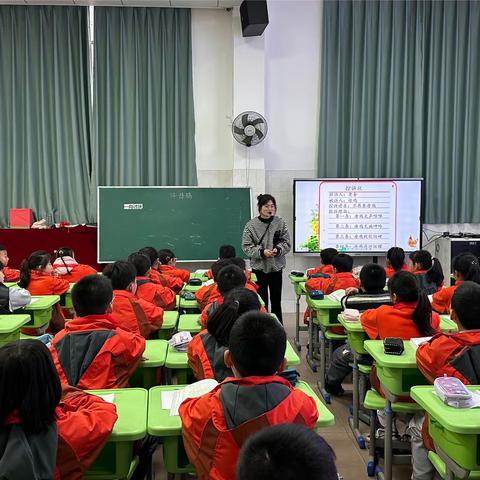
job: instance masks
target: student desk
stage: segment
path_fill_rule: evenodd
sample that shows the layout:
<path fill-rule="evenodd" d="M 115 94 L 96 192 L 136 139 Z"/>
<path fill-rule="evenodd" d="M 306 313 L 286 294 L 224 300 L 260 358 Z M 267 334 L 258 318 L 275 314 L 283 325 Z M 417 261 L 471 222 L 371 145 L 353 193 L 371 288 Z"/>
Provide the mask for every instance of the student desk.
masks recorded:
<path fill-rule="evenodd" d="M 19 287 L 18 286 L 17 282 L 4 282 L 4 285 L 9 288 L 15 287 Z"/>
<path fill-rule="evenodd" d="M 176 327 L 179 314 L 177 310 L 164 310 L 162 326 L 158 332 L 158 337 L 161 339 L 169 339 L 173 331 Z"/>
<path fill-rule="evenodd" d="M 4 315 L 0 315 L 0 347 L 12 342 L 20 339 L 20 328 L 24 325 L 30 321 L 30 315 L 26 314 L 8 314 Z"/>
<path fill-rule="evenodd" d="M 73 308 L 72 297 L 72 288 L 74 287 L 75 283 L 70 283 L 70 286 L 68 291 L 64 294 L 61 297 L 60 303 L 62 307 L 67 309 L 71 309 Z"/>
<path fill-rule="evenodd" d="M 340 301 L 331 300 L 326 297 L 322 300 L 312 300 L 307 293 L 306 300 L 309 310 L 309 351 L 307 357 L 307 361 L 314 372 L 317 372 L 317 365 L 314 360 L 320 358 L 320 372 L 318 386 L 321 394 L 327 403 L 331 402 L 330 396 L 325 389 L 326 361 L 326 344 L 329 340 L 329 352 L 331 358 L 332 350 L 332 340 L 338 340 L 345 341 L 346 335 L 340 334 L 336 334 L 330 331 L 331 327 L 340 326 L 337 318 L 342 309 Z M 316 317 L 313 317 L 313 312 L 316 312 Z"/>
<path fill-rule="evenodd" d="M 377 375 L 385 394 L 385 433 L 384 456 L 384 476 L 385 480 L 392 480 L 392 466 L 393 462 L 392 451 L 393 415 L 392 404 L 398 401 L 400 396 L 409 396 L 411 387 L 415 386 L 428 384 L 428 382 L 418 369 L 416 363 L 416 351 L 409 341 L 404 341 L 404 352 L 400 355 L 388 355 L 384 354 L 383 340 L 365 340 L 364 345 L 365 349 L 375 360 Z M 416 410 L 415 405 L 412 405 L 412 411 Z"/>
<path fill-rule="evenodd" d="M 188 283 L 183 287 L 183 291 L 191 292 L 194 293 L 200 289 L 204 285 L 203 283 L 200 285 L 189 285 Z"/>
<path fill-rule="evenodd" d="M 295 337 L 294 342 L 296 347 L 298 351 L 301 351 L 301 345 L 299 336 L 301 331 L 308 331 L 308 327 L 300 324 L 300 300 L 301 296 L 306 294 L 305 286 L 305 282 L 307 279 L 306 275 L 300 277 L 289 274 L 288 278 L 293 287 L 296 298 L 296 316 Z"/>
<path fill-rule="evenodd" d="M 187 352 L 177 352 L 174 347 L 168 346 L 167 355 L 165 365 L 168 369 L 175 370 L 178 384 L 186 384 L 188 376 L 191 371 L 188 364 L 188 357 Z M 301 364 L 301 360 L 288 340 L 287 340 L 285 356 L 287 363 L 287 368 Z"/>
<path fill-rule="evenodd" d="M 451 480 L 458 478 L 469 478 L 470 471 L 480 471 L 480 408 L 467 409 L 469 408 L 459 409 L 445 405 L 434 392 L 433 386 L 416 386 L 411 389 L 411 396 L 428 414 L 429 433 L 435 444 L 437 454 L 444 463 L 446 472 L 444 478 Z M 479 390 L 480 386 L 466 386 L 471 390 Z"/>
<path fill-rule="evenodd" d="M 179 316 L 178 326 L 177 331 L 187 331 L 193 334 L 199 333 L 203 327 L 199 324 L 200 314 L 197 313 L 193 314 L 184 314 Z"/>
<path fill-rule="evenodd" d="M 59 295 L 46 295 L 44 296 L 32 296 L 32 299 L 36 299 L 34 302 L 16 311 L 19 313 L 25 313 L 30 315 L 30 321 L 24 325 L 24 327 L 31 328 L 39 328 L 49 323 L 52 316 L 52 307 L 61 300 Z"/>
<path fill-rule="evenodd" d="M 179 299 L 178 306 L 179 310 L 184 310 L 189 312 L 192 313 L 196 311 L 197 312 L 200 310 L 197 302 L 195 299 L 191 300 L 185 300 L 180 294 Z"/>
<path fill-rule="evenodd" d="M 365 440 L 359 429 L 360 397 L 360 370 L 362 366 L 359 362 L 360 356 L 368 353 L 364 347 L 364 343 L 368 338 L 360 322 L 346 322 L 343 318 L 342 314 L 338 314 L 338 322 L 345 328 L 347 336 L 347 341 L 352 351 L 354 359 L 353 366 L 353 389 L 352 416 L 348 420 L 351 428 L 356 438 L 360 448 L 365 448 Z M 454 321 L 451 320 L 448 315 L 440 315 L 440 330 L 443 332 L 453 332 L 457 331 L 457 327 Z M 395 356 L 388 355 L 391 358 L 395 358 Z"/>
<path fill-rule="evenodd" d="M 101 390 L 92 390 L 87 393 L 102 395 L 114 394 L 113 402 L 116 406 L 118 417 L 108 441 L 91 467 L 86 473 L 84 478 L 102 480 L 126 478 L 130 471 L 133 458 L 133 448 L 134 442 L 144 438 L 147 433 L 147 412 L 148 394 L 147 390 L 136 388 Z"/>
<path fill-rule="evenodd" d="M 161 339 L 154 339 L 152 340 L 146 340 L 146 347 L 137 369 L 130 379 L 130 385 L 135 387 L 140 386 L 143 388 L 150 388 L 158 384 L 156 375 L 158 367 L 163 367 L 165 364 L 167 354 L 168 344 L 167 340 Z"/>
<path fill-rule="evenodd" d="M 168 473 L 193 473 L 193 467 L 189 464 L 184 451 L 181 433 L 182 426 L 180 416 L 170 416 L 169 409 L 162 409 L 161 396 L 162 392 L 170 391 L 185 387 L 183 385 L 157 386 L 149 390 L 148 414 L 148 424 L 147 429 L 149 434 L 163 438 L 163 451 L 165 468 Z M 314 399 L 319 413 L 319 417 L 316 424 L 316 428 L 334 425 L 335 420 L 333 415 L 318 397 L 308 384 L 300 380 L 295 388 L 299 389 Z M 183 460 L 179 458 L 183 456 Z"/>

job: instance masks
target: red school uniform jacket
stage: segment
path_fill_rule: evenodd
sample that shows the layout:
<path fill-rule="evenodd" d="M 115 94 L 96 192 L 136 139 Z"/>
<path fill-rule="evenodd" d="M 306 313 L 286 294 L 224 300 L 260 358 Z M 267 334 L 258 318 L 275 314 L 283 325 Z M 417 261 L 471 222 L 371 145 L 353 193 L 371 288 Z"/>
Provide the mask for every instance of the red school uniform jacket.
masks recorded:
<path fill-rule="evenodd" d="M 180 292 L 182 290 L 184 283 L 181 278 L 170 275 L 163 274 L 156 270 L 152 268 L 149 272 L 149 278 L 155 283 L 169 288 L 176 293 Z"/>
<path fill-rule="evenodd" d="M 400 302 L 391 306 L 387 305 L 383 305 L 375 309 L 369 309 L 362 313 L 360 317 L 361 324 L 369 338 L 374 339 L 383 339 L 386 337 L 397 337 L 406 340 L 413 338 L 422 336 L 412 319 L 412 315 L 416 307 L 416 302 Z M 432 328 L 438 331 L 440 323 L 440 317 L 436 312 L 432 312 L 431 323 Z"/>
<path fill-rule="evenodd" d="M 165 310 L 174 310 L 176 307 L 176 295 L 170 288 L 154 283 L 149 277 L 143 276 L 137 276 L 137 285 L 136 296 Z"/>
<path fill-rule="evenodd" d="M 200 310 L 204 310 L 207 305 L 213 302 L 222 296 L 218 290 L 218 287 L 216 283 L 214 283 L 201 287 L 195 294 L 195 298 L 199 306 Z M 246 281 L 245 287 L 254 293 L 257 293 L 258 287 L 255 283 Z"/>
<path fill-rule="evenodd" d="M 444 375 L 451 376 L 458 378 L 465 384 L 478 384 L 480 381 L 480 374 L 479 370 L 480 360 L 480 330 L 470 330 L 457 333 L 441 333 L 434 336 L 427 342 L 419 345 L 416 353 L 417 365 L 425 377 L 432 383 L 436 378 Z"/>
<path fill-rule="evenodd" d="M 76 283 L 77 281 L 85 276 L 93 274 L 97 274 L 97 271 L 92 267 L 88 265 L 82 264 L 77 264 L 68 268 L 70 273 L 61 274 L 59 278 L 63 279 L 71 283 Z M 60 268 L 65 269 L 65 267 L 54 267 L 55 271 Z"/>
<path fill-rule="evenodd" d="M 36 270 L 31 270 L 30 273 L 31 278 L 30 282 L 26 288 L 31 294 L 39 296 L 44 295 L 61 295 L 65 293 L 69 290 L 70 286 L 68 281 L 61 278 L 55 277 L 48 273 Z"/>
<path fill-rule="evenodd" d="M 183 439 L 188 458 L 195 468 L 199 480 L 236 480 L 235 472 L 240 448 L 250 435 L 270 425 L 286 423 L 299 423 L 313 429 L 318 417 L 318 411 L 314 401 L 304 393 L 293 388 L 288 381 L 278 376 L 261 377 L 228 378 L 209 393 L 198 398 L 187 399 L 180 405 L 179 412 L 182 422 Z"/>
<path fill-rule="evenodd" d="M 159 268 L 160 273 L 162 273 L 173 276 L 178 277 L 185 283 L 189 281 L 190 276 L 190 272 L 186 270 L 177 268 L 170 265 L 160 265 Z"/>
<path fill-rule="evenodd" d="M 389 265 L 384 267 L 387 279 L 391 278 L 397 271 L 396 271 Z M 409 269 L 405 262 L 402 266 L 400 270 L 401 271 L 409 271 Z"/>
<path fill-rule="evenodd" d="M 91 315 L 83 318 L 77 317 L 66 323 L 65 328 L 53 338 L 50 348 L 56 369 L 60 377 L 61 382 L 82 389 L 106 389 L 127 387 L 129 378 L 137 367 L 145 347 L 145 339 L 138 334 L 127 331 L 117 327 L 111 315 L 105 314 L 101 315 Z"/>
<path fill-rule="evenodd" d="M 344 289 L 351 287 L 358 288 L 360 284 L 358 279 L 355 278 L 351 272 L 342 272 L 334 274 L 329 278 L 312 278 L 308 279 L 305 285 L 307 291 L 317 290 L 321 290 L 325 295 L 329 294 L 337 290 Z"/>
<path fill-rule="evenodd" d="M 45 431 L 35 434 L 25 432 L 22 427 L 17 412 L 8 415 L 4 426 L 0 431 L 0 478 L 32 479 L 81 480 L 85 472 L 95 459 L 107 440 L 117 419 L 116 409 L 114 405 L 99 398 L 68 386 L 62 386 L 62 398 L 55 410 L 56 420 Z"/>
<path fill-rule="evenodd" d="M 118 418 L 115 405 L 105 401 L 101 398 L 67 386 L 63 386 L 63 397 L 57 409 L 57 418 L 58 440 L 56 466 L 54 480 L 81 480 L 87 470 L 95 460 L 105 444 Z"/>
<path fill-rule="evenodd" d="M 205 329 L 198 334 L 194 336 L 192 340 L 188 345 L 188 362 L 190 367 L 193 371 L 194 375 L 197 380 L 201 380 L 207 378 L 213 378 L 220 382 L 226 378 L 233 375 L 232 370 L 225 365 L 223 358 L 224 353 L 227 348 L 219 344 L 213 336 Z"/>
<path fill-rule="evenodd" d="M 5 282 L 14 282 L 19 280 L 20 272 L 20 271 L 16 269 L 12 269 L 8 267 L 3 267 L 4 279 Z"/>
<path fill-rule="evenodd" d="M 131 293 L 125 290 L 113 290 L 114 298 L 112 304 L 112 316 L 116 326 L 128 331 L 141 334 L 144 338 L 149 338 L 152 333 L 160 329 L 163 323 L 163 309 L 153 304 L 135 296 Z"/>
<path fill-rule="evenodd" d="M 455 285 L 440 289 L 432 295 L 432 308 L 437 312 L 441 314 L 445 313 L 450 314 L 450 310 L 451 302 L 453 295 L 457 287 L 464 282 L 456 280 Z"/>
<path fill-rule="evenodd" d="M 316 273 L 326 274 L 332 276 L 334 275 L 334 270 L 333 265 L 330 264 L 326 265 L 321 265 L 316 267 L 310 268 L 306 270 L 306 274 L 307 276 L 312 275 Z"/>

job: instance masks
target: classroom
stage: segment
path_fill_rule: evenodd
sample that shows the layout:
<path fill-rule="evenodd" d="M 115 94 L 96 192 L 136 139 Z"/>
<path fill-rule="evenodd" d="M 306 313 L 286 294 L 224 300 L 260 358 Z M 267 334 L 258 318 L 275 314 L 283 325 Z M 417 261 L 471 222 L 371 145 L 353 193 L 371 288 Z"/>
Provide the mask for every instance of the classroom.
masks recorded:
<path fill-rule="evenodd" d="M 480 0 L 0 0 L 0 162 L 4 178 L 0 207 L 0 480 L 213 479 L 418 480 L 480 478 L 480 206 L 473 198 L 480 180 Z"/>

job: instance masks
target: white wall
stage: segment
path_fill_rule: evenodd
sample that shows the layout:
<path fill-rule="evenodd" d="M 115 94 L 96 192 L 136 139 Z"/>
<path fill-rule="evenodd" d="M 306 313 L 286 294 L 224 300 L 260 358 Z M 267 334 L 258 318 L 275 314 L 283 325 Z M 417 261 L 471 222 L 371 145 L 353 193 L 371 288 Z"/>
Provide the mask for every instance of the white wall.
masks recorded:
<path fill-rule="evenodd" d="M 246 177 L 241 170 L 247 166 L 232 139 L 229 126 L 223 121 L 226 116 L 239 113 L 237 109 L 256 109 L 266 116 L 269 128 L 267 138 L 255 151 L 251 148 L 251 160 L 250 182 L 255 191 L 266 191 L 276 196 L 279 214 L 286 220 L 293 236 L 293 217 L 292 178 L 315 178 L 317 158 L 322 6 L 321 0 L 268 0 L 269 23 L 262 38 L 242 39 L 238 11 L 192 10 L 192 29 L 197 161 L 199 184 L 216 186 L 243 185 Z M 289 254 L 287 271 L 295 268 L 302 269 L 315 263 L 315 259 Z M 286 311 L 294 311 L 294 296 L 291 286 L 285 281 L 283 296 Z M 208 134 L 217 130 L 221 140 Z M 234 168 L 233 177 L 228 177 Z"/>
<path fill-rule="evenodd" d="M 192 9 L 192 52 L 196 134 L 196 157 L 199 185 L 204 186 L 232 186 L 233 150 L 231 128 L 233 105 L 233 56 L 232 13 L 225 10 L 201 9 Z"/>

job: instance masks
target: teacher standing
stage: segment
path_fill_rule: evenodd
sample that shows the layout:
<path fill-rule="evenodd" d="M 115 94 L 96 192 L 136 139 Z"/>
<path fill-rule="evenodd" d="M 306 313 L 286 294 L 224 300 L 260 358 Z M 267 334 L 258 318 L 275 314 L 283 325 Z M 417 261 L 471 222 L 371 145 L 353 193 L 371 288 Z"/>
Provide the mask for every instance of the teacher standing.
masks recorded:
<path fill-rule="evenodd" d="M 275 198 L 268 193 L 257 196 L 259 216 L 252 219 L 245 226 L 242 238 L 242 248 L 245 254 L 250 257 L 252 270 L 256 275 L 259 288 L 259 294 L 268 310 L 269 294 L 270 292 L 271 310 L 283 324 L 281 305 L 282 279 L 283 268 L 286 264 L 285 256 L 291 249 L 290 236 L 285 221 L 281 218 L 275 215 L 277 208 Z"/>

